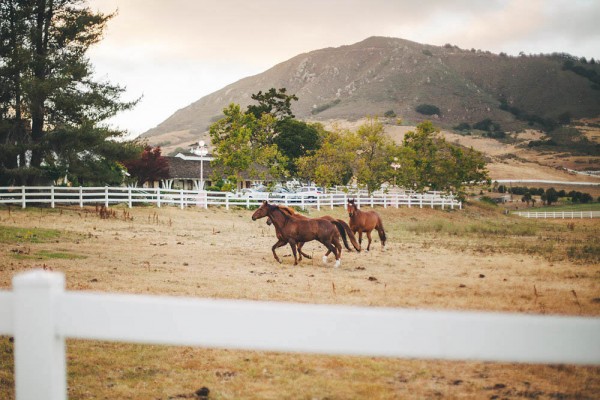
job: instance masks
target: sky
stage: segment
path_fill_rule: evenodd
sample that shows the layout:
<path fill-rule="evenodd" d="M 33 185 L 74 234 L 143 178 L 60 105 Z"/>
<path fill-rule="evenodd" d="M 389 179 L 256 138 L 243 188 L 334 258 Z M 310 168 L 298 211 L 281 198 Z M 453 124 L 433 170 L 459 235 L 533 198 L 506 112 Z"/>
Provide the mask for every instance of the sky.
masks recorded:
<path fill-rule="evenodd" d="M 443 46 L 446 42 L 467 50 L 473 48 L 496 53 L 504 52 L 510 55 L 564 52 L 580 57 L 600 59 L 600 1 L 594 0 L 289 0 L 89 0 L 88 5 L 94 11 L 115 15 L 108 23 L 102 41 L 91 48 L 88 54 L 98 80 L 118 84 L 126 89 L 122 101 L 141 98 L 134 110 L 122 113 L 108 121 L 112 126 L 129 132 L 132 138 L 158 125 L 178 110 L 209 94 L 243 78 L 260 73 L 299 54 L 323 48 L 354 44 L 371 36 L 395 37 L 426 44 Z"/>

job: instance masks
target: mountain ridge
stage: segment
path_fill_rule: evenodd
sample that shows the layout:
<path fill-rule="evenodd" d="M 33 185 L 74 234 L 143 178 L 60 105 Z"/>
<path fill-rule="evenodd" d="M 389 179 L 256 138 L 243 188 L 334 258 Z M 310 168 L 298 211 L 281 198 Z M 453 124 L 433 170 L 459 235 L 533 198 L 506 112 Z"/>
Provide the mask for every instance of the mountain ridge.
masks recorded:
<path fill-rule="evenodd" d="M 467 50 L 450 45 L 434 46 L 401 39 L 373 36 L 355 44 L 320 49 L 297 55 L 261 73 L 243 78 L 201 98 L 176 112 L 156 127 L 141 135 L 153 144 L 170 150 L 178 146 L 185 147 L 201 138 L 209 139 L 206 132 L 209 125 L 220 117 L 222 109 L 232 102 L 244 107 L 253 102 L 250 96 L 258 91 L 284 87 L 300 99 L 291 106 L 296 117 L 303 120 L 324 121 L 336 119 L 354 121 L 366 116 L 396 115 L 404 121 L 415 124 L 427 118 L 442 128 L 450 128 L 462 122 L 473 124 L 487 118 L 498 124 L 505 131 L 523 130 L 529 123 L 516 117 L 515 110 L 544 119 L 555 119 L 566 112 L 574 118 L 597 117 L 600 109 L 600 91 L 593 88 L 588 79 L 563 68 L 564 55 L 553 56 L 545 55 L 513 57 L 475 49 Z M 441 111 L 435 115 L 423 115 L 415 110 L 421 104 L 435 105 Z M 587 68 L 600 72 L 599 65 L 588 65 Z M 502 101 L 507 108 L 501 109 Z"/>

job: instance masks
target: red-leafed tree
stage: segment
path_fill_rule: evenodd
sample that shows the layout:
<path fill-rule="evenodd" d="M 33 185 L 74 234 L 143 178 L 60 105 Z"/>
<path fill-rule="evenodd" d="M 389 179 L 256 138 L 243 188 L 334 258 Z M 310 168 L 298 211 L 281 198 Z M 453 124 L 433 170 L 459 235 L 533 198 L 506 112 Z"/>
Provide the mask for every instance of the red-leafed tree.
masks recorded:
<path fill-rule="evenodd" d="M 131 177 L 137 181 L 137 185 L 141 186 L 147 182 L 157 181 L 163 179 L 168 178 L 169 174 L 169 167 L 168 160 L 161 155 L 161 150 L 160 146 L 154 147 L 146 145 L 139 158 L 125 161 L 123 163 Z"/>

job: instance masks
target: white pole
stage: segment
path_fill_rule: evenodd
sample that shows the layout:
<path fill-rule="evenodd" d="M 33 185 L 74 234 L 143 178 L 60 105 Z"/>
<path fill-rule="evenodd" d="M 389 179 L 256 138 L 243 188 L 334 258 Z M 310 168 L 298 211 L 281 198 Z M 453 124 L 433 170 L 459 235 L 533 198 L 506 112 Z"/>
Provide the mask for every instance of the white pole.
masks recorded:
<path fill-rule="evenodd" d="M 22 208 L 25 209 L 26 207 L 26 195 L 25 186 L 22 186 L 21 190 L 22 194 Z"/>
<path fill-rule="evenodd" d="M 203 173 L 203 159 L 202 155 L 200 155 L 201 167 L 201 177 L 200 186 L 200 190 L 203 190 L 204 186 Z"/>
<path fill-rule="evenodd" d="M 105 186 L 105 207 L 108 208 L 109 206 L 109 201 L 108 186 Z"/>
<path fill-rule="evenodd" d="M 65 340 L 57 331 L 57 323 L 55 319 L 58 314 L 56 307 L 60 295 L 64 293 L 65 282 L 64 275 L 57 273 L 51 273 L 40 270 L 36 270 L 16 276 L 13 280 L 13 286 L 15 298 L 14 305 L 14 325 L 15 391 L 17 400 L 36 399 L 58 400 L 67 399 L 66 380 L 66 369 Z"/>
<path fill-rule="evenodd" d="M 55 208 L 55 188 L 53 184 L 51 187 L 51 208 Z"/>
<path fill-rule="evenodd" d="M 80 208 L 83 208 L 83 199 L 82 186 L 80 186 L 79 189 L 79 194 Z"/>

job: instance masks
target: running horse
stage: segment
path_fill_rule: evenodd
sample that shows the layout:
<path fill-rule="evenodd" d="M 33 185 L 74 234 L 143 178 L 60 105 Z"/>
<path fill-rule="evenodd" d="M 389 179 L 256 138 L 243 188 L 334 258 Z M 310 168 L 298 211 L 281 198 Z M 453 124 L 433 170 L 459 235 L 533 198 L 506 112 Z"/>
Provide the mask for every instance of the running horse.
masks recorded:
<path fill-rule="evenodd" d="M 339 267 L 341 262 L 340 259 L 341 252 L 340 235 L 339 231 L 334 222 L 322 219 L 303 219 L 289 214 L 281 210 L 278 206 L 270 204 L 264 200 L 262 204 L 253 214 L 251 219 L 254 221 L 260 218 L 267 217 L 271 220 L 278 233 L 278 242 L 272 246 L 272 251 L 276 260 L 281 263 L 281 261 L 277 255 L 275 249 L 289 243 L 294 257 L 294 265 L 298 265 L 297 248 L 298 243 L 304 243 L 309 241 L 316 240 L 323 244 L 328 249 L 328 253 L 334 253 L 336 260 L 335 267 Z M 325 255 L 322 260 L 326 262 L 327 258 Z"/>
<path fill-rule="evenodd" d="M 349 239 L 357 252 L 361 252 L 361 248 L 348 224 L 344 221 L 327 215 L 317 218 L 328 220 L 335 224 L 339 231 L 345 247 L 349 251 L 353 251 L 348 244 L 347 238 Z M 310 219 L 310 218 L 298 213 L 293 209 L 287 206 L 281 205 L 277 205 L 281 210 L 290 215 L 295 216 L 301 219 Z M 309 259 L 312 257 L 302 251 L 303 243 L 301 242 L 296 244 L 299 256 L 299 260 L 300 262 L 303 256 Z M 276 234 L 279 239 L 282 239 L 282 235 L 277 228 L 276 230 Z M 271 219 L 267 217 L 267 225 L 272 225 Z M 325 256 L 329 256 L 329 252 L 325 255 Z M 282 247 L 285 244 L 281 244 Z"/>
<path fill-rule="evenodd" d="M 351 229 L 354 233 L 358 232 L 358 241 L 362 246 L 362 233 L 365 232 L 368 239 L 367 251 L 370 251 L 370 245 L 372 241 L 371 236 L 371 231 L 376 228 L 382 245 L 382 251 L 385 248 L 386 236 L 383 226 L 382 220 L 378 213 L 374 211 L 362 211 L 358 208 L 353 199 L 348 200 L 347 210 L 350 218 L 349 225 Z"/>

